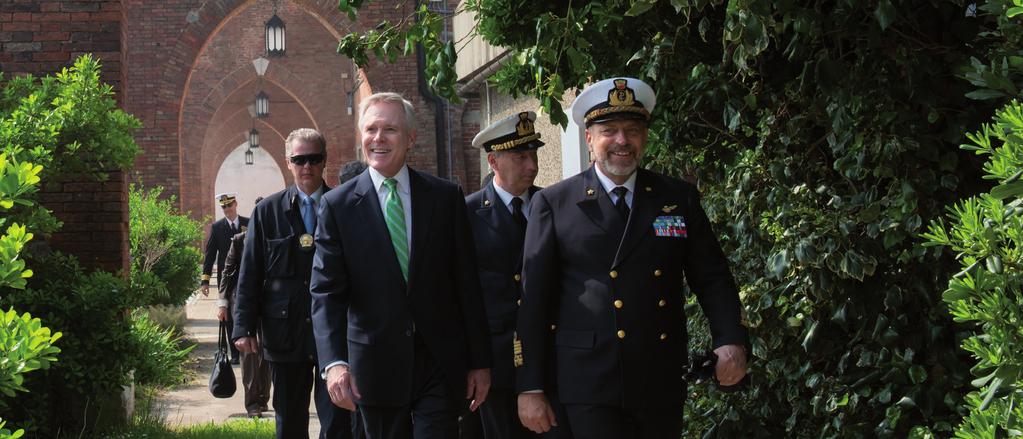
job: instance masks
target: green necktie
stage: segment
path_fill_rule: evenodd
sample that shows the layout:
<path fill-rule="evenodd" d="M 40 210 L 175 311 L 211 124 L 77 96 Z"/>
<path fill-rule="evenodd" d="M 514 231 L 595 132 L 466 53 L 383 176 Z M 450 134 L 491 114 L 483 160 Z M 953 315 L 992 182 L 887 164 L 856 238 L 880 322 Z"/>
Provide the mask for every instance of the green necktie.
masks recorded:
<path fill-rule="evenodd" d="M 385 203 L 385 219 L 391 239 L 404 279 L 408 282 L 408 261 L 409 257 L 406 224 L 404 211 L 401 199 L 397 191 L 397 181 L 391 178 L 384 180 L 383 185 L 387 187 L 389 191 Z"/>

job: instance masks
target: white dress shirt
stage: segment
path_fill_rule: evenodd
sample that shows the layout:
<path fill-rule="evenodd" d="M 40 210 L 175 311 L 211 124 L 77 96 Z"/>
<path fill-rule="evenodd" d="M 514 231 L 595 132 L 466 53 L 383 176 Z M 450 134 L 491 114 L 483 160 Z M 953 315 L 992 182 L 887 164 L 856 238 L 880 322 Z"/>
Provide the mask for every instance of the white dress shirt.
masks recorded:
<path fill-rule="evenodd" d="M 495 183 L 494 185 L 495 191 L 503 203 L 510 212 L 513 212 L 511 203 L 514 198 L 519 198 L 523 200 L 522 209 L 523 214 L 527 219 L 529 216 L 530 196 L 529 189 L 525 190 L 521 195 L 515 196 L 506 191 Z"/>
<path fill-rule="evenodd" d="M 617 202 L 618 196 L 611 191 L 618 186 L 625 186 L 628 190 L 626 197 L 626 203 L 630 209 L 632 208 L 635 190 L 635 184 L 637 173 L 634 171 L 626 181 L 626 182 L 621 185 L 617 184 L 604 174 L 601 171 L 599 167 L 595 163 L 594 167 L 597 177 L 605 191 L 609 196 L 613 205 Z"/>

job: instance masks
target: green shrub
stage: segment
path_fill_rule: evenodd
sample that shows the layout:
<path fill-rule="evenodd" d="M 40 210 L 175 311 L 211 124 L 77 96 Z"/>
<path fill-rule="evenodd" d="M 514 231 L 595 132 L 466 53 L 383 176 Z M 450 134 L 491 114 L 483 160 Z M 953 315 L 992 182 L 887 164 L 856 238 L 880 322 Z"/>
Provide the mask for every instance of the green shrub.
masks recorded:
<path fill-rule="evenodd" d="M 989 192 L 966 199 L 949 208 L 948 225 L 943 219 L 932 222 L 925 237 L 931 245 L 940 245 L 954 252 L 962 270 L 952 278 L 942 296 L 956 322 L 966 324 L 971 333 L 961 344 L 978 361 L 971 371 L 978 377 L 972 384 L 982 390 L 970 394 L 965 403 L 970 412 L 956 431 L 956 437 L 973 439 L 1006 437 L 1010 431 L 1023 431 L 1023 412 L 1018 401 L 1023 395 L 1023 266 L 1023 181 L 1019 180 L 1023 172 L 1023 104 L 1014 101 L 996 113 L 993 124 L 984 125 L 980 132 L 970 135 L 972 143 L 962 147 L 987 158 L 984 168 L 986 178 L 1000 183 Z"/>
<path fill-rule="evenodd" d="M 126 311 L 138 306 L 139 302 L 130 292 L 127 281 L 116 275 L 102 271 L 86 272 L 73 257 L 55 253 L 45 256 L 32 256 L 27 260 L 36 271 L 23 291 L 10 291 L 0 299 L 0 306 L 34 310 L 34 314 L 62 332 L 60 361 L 47 370 L 38 372 L 26 378 L 24 385 L 31 393 L 0 399 L 10 419 L 38 436 L 51 437 L 58 431 L 80 431 L 84 427 L 90 432 L 96 420 L 96 409 L 111 409 L 97 406 L 97 398 L 115 393 L 130 382 L 130 372 L 141 360 L 141 351 L 132 332 L 132 324 Z"/>
<path fill-rule="evenodd" d="M 132 287 L 136 294 L 144 296 L 147 304 L 159 304 L 182 305 L 198 286 L 201 272 L 201 252 L 193 245 L 202 239 L 202 224 L 176 212 L 174 197 L 160 199 L 162 188 L 145 189 L 132 185 L 129 196 L 131 271 Z"/>
<path fill-rule="evenodd" d="M 132 314 L 132 333 L 139 350 L 139 355 L 134 374 L 135 381 L 141 385 L 169 387 L 183 383 L 187 377 L 188 354 L 196 347 L 195 343 L 185 346 L 181 336 L 174 328 L 163 328 L 151 320 L 147 312 L 136 309 Z"/>

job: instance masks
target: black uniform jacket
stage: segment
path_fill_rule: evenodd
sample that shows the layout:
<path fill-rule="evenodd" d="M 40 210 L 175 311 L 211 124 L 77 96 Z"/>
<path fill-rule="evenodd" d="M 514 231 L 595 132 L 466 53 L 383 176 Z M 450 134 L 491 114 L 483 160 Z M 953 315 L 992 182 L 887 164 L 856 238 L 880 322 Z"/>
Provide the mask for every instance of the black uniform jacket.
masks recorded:
<path fill-rule="evenodd" d="M 514 390 L 513 337 L 521 292 L 521 270 L 522 254 L 525 232 L 514 220 L 510 211 L 495 190 L 493 181 L 481 190 L 466 197 L 466 204 L 469 214 L 469 223 L 473 233 L 485 309 L 489 326 L 494 362 L 491 375 L 493 388 Z M 534 186 L 529 190 L 531 195 L 540 189 Z"/>
<path fill-rule="evenodd" d="M 710 322 L 714 346 L 746 343 L 748 333 L 740 323 L 740 306 L 737 291 L 725 258 L 703 210 L 695 186 L 641 168 L 638 172 L 630 218 L 627 225 L 613 206 L 592 168 L 542 191 L 532 199 L 524 249 L 523 296 L 517 327 L 524 357 L 516 375 L 518 391 L 542 389 L 547 370 L 553 368 L 562 403 L 620 406 L 628 408 L 681 407 L 685 397 L 683 377 L 687 359 L 687 339 L 683 279 L 687 280 Z M 553 337 L 555 348 L 554 359 L 545 348 Z"/>
<path fill-rule="evenodd" d="M 340 360 L 349 363 L 362 396 L 360 403 L 373 406 L 400 406 L 409 404 L 413 389 L 414 331 L 418 333 L 441 368 L 450 392 L 460 397 L 465 394 L 467 369 L 490 368 L 492 362 L 471 234 L 467 222 L 464 197 L 458 185 L 409 169 L 412 222 L 408 282 L 404 282 L 370 174 L 366 171 L 323 197 L 316 239 L 316 250 L 311 287 L 313 302 L 312 313 L 321 368 Z"/>
<path fill-rule="evenodd" d="M 231 242 L 231 238 L 236 232 L 232 230 L 226 218 L 222 218 L 213 223 L 206 245 L 202 275 L 210 276 L 215 262 L 218 272 L 218 276 L 222 279 L 224 275 L 224 264 Z M 249 218 L 241 216 L 238 217 L 239 227 L 239 231 L 248 225 Z"/>
<path fill-rule="evenodd" d="M 255 335 L 256 328 L 261 328 L 264 358 L 277 362 L 317 362 L 310 318 L 309 279 L 314 251 L 312 247 L 303 250 L 298 239 L 306 232 L 301 213 L 299 190 L 295 185 L 267 197 L 256 206 L 246 235 L 238 284 L 235 298 L 233 339 Z M 331 188 L 324 185 L 325 192 Z"/>

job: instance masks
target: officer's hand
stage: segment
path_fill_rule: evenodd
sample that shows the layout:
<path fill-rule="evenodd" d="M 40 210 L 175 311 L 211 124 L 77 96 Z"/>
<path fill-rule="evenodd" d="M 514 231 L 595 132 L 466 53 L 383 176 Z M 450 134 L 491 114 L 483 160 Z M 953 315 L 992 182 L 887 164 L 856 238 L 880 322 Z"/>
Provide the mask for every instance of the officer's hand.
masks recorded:
<path fill-rule="evenodd" d="M 228 320 L 227 307 L 225 306 L 219 306 L 218 309 L 217 313 L 217 317 L 219 321 L 226 321 Z"/>
<path fill-rule="evenodd" d="M 546 397 L 543 393 L 520 393 L 517 400 L 519 418 L 523 425 L 530 430 L 538 434 L 546 432 L 558 425 L 553 411 Z"/>
<path fill-rule="evenodd" d="M 746 374 L 747 368 L 745 347 L 741 345 L 733 345 L 718 346 L 714 351 L 718 358 L 715 370 L 716 378 L 721 386 L 729 386 L 734 385 L 740 382 Z"/>
<path fill-rule="evenodd" d="M 353 412 L 356 408 L 355 401 L 362 398 L 355 383 L 355 378 L 350 372 L 348 367 L 344 365 L 337 365 L 327 369 L 326 382 L 327 389 L 331 400 L 334 405 Z"/>
<path fill-rule="evenodd" d="M 209 292 L 209 286 L 208 284 L 205 284 L 201 285 L 201 291 L 204 296 L 208 296 Z"/>
<path fill-rule="evenodd" d="M 466 398 L 471 400 L 470 407 L 470 411 L 474 411 L 486 400 L 491 384 L 490 369 L 473 369 L 468 372 L 467 377 L 467 391 Z"/>
<path fill-rule="evenodd" d="M 241 352 L 251 354 L 255 354 L 258 352 L 259 348 L 258 342 L 256 338 L 251 336 L 246 336 L 235 340 L 234 344 L 237 349 Z"/>

